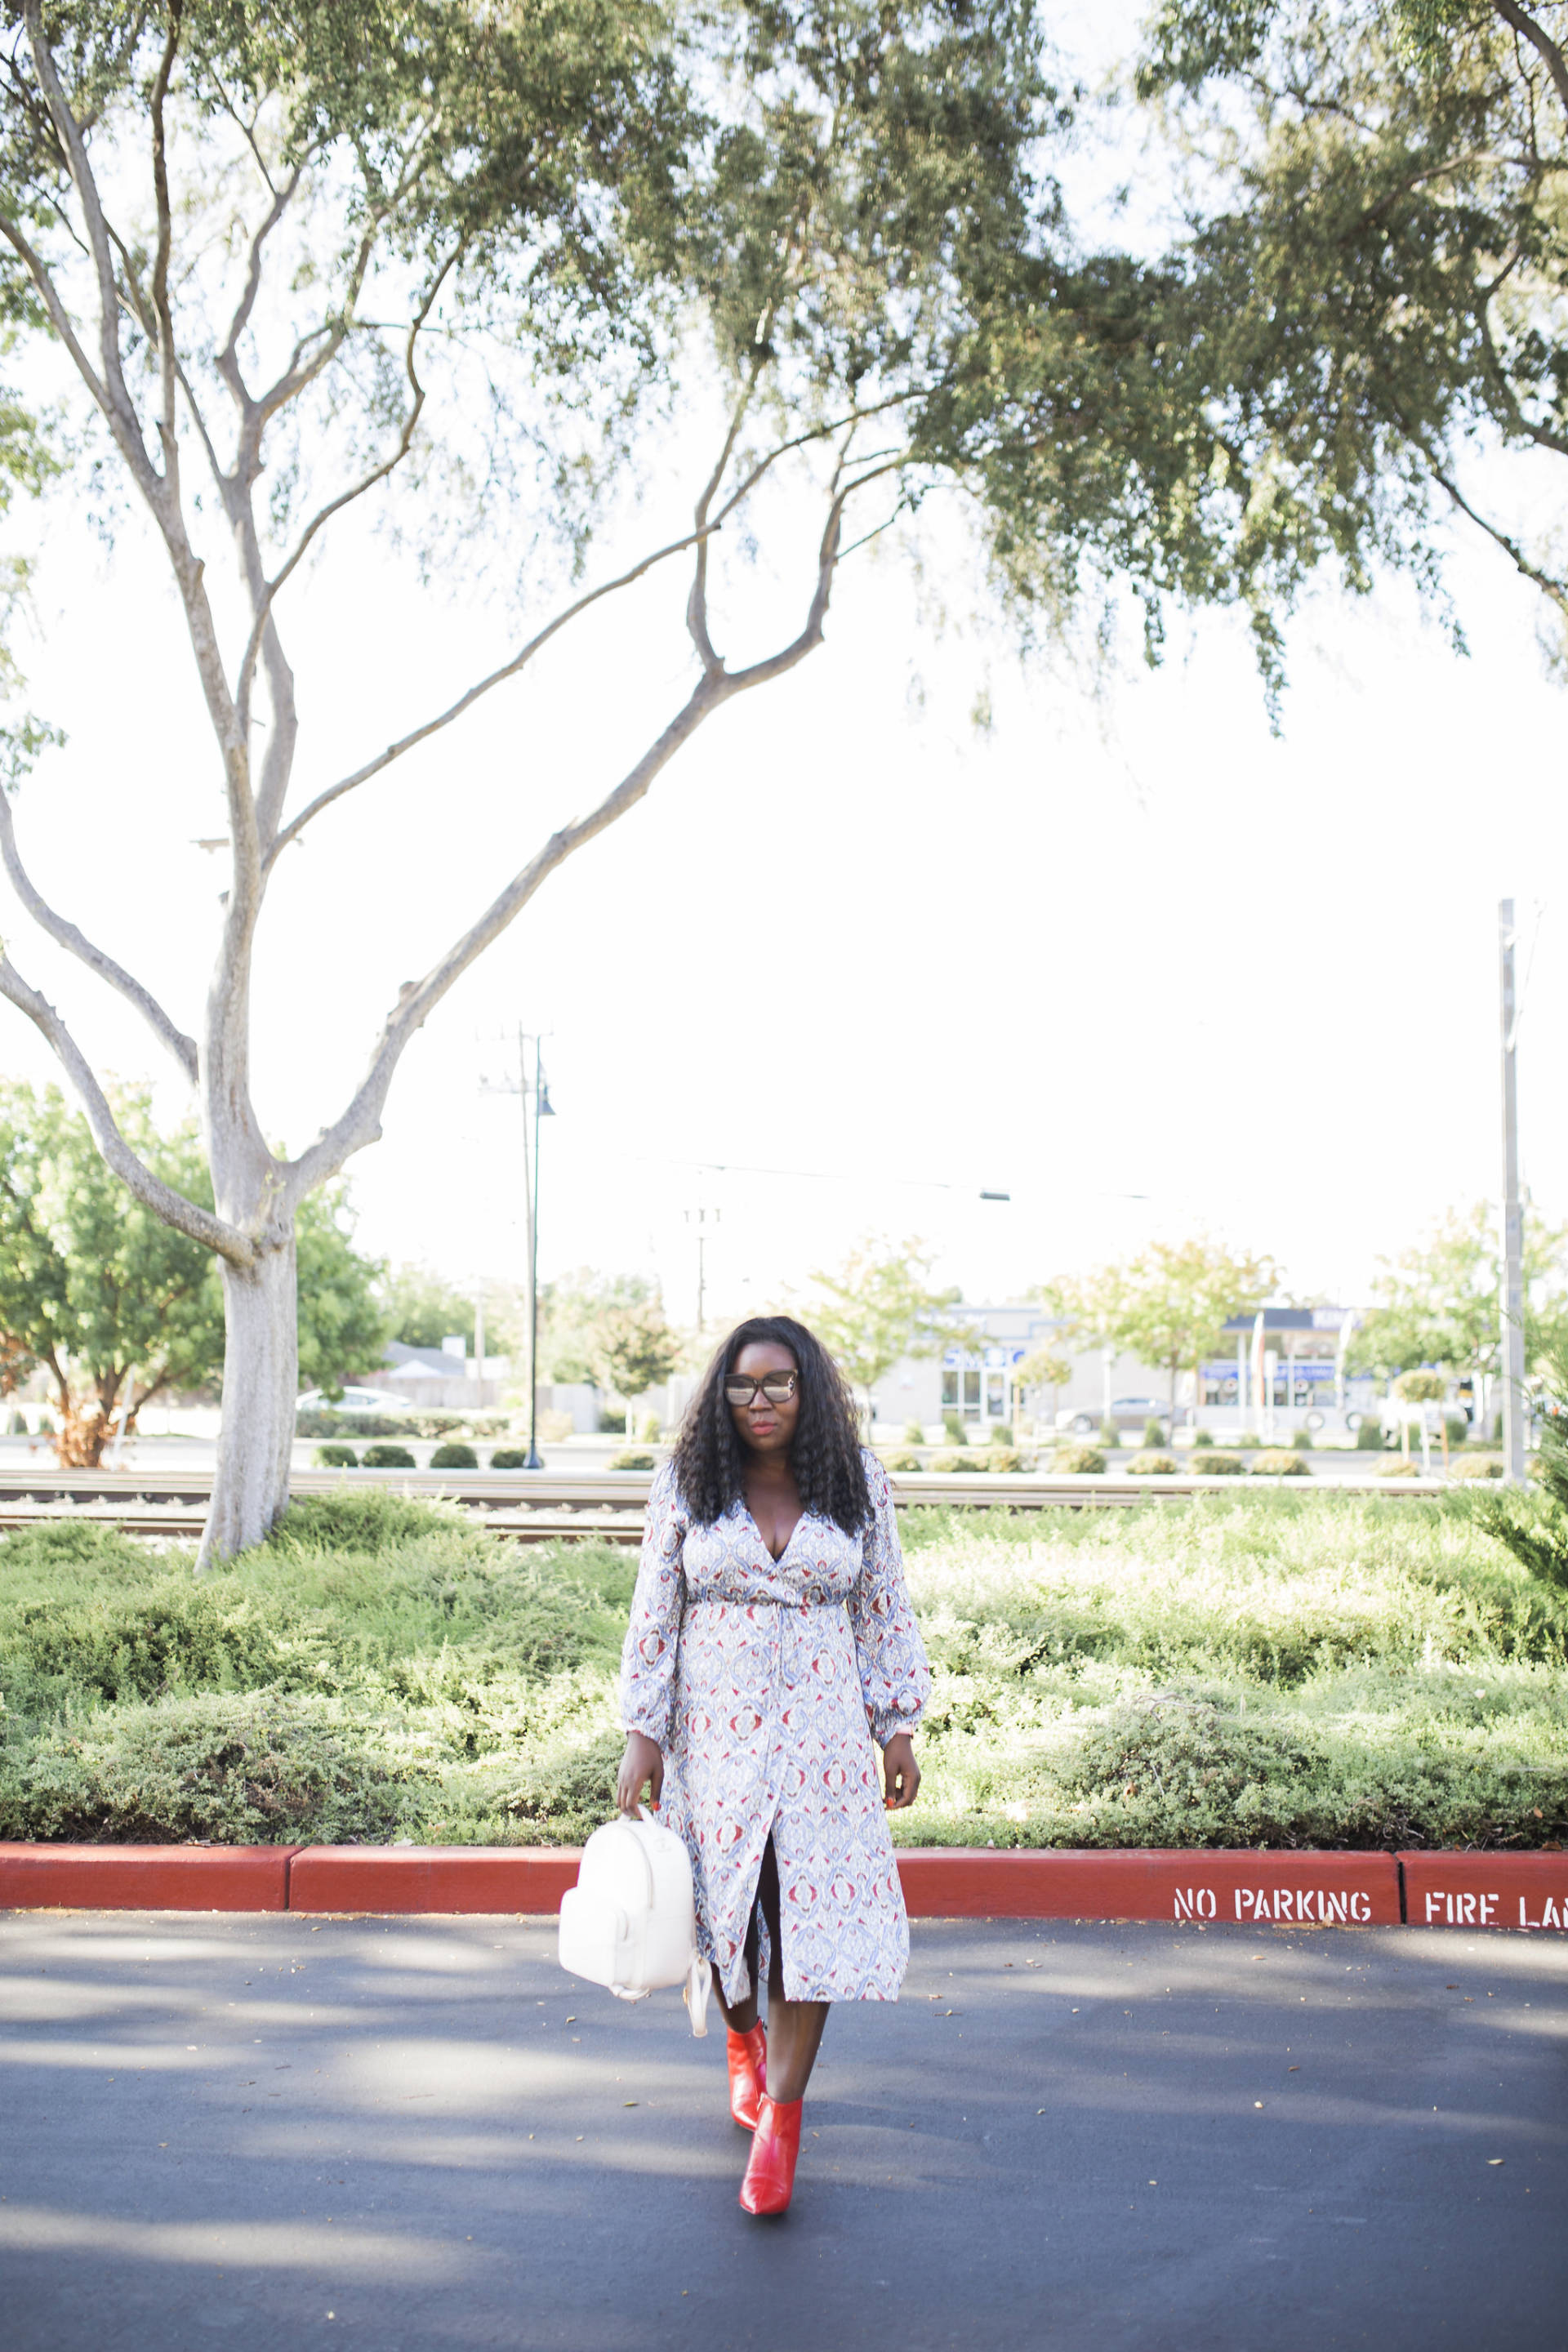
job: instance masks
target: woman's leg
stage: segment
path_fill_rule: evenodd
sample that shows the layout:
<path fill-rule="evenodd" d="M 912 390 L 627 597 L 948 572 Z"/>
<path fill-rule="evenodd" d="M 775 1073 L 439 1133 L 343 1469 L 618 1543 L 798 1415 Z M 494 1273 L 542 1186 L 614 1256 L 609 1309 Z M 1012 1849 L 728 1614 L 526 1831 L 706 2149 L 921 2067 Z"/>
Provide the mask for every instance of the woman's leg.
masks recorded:
<path fill-rule="evenodd" d="M 728 2028 L 735 2033 L 747 2033 L 757 2024 L 759 2013 L 759 1990 L 758 1984 L 759 1940 L 754 1905 L 745 1940 L 744 1950 L 751 1989 L 744 1999 L 731 2005 L 726 2001 L 715 1965 L 712 1976 L 712 1993 Z M 767 1851 L 771 1854 L 771 1841 Z"/>
<path fill-rule="evenodd" d="M 768 2094 L 774 2102 L 786 2105 L 803 2098 L 817 2055 L 830 2004 L 822 2000 L 791 2000 L 784 1996 L 778 1872 L 772 1837 L 763 1851 L 758 1895 L 768 1927 L 772 1947 L 768 2001 Z"/>

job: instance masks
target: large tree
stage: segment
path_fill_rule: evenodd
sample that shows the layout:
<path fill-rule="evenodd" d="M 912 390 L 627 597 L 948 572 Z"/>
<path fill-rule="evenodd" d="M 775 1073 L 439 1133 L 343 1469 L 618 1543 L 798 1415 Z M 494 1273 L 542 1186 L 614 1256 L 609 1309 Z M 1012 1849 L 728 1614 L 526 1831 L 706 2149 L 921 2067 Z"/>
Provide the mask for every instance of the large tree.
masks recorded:
<path fill-rule="evenodd" d="M 1568 157 L 1568 5 L 1553 0 L 1162 0 L 1150 19 L 1138 83 L 1202 152 L 1188 256 L 1188 293 L 1205 320 L 1219 404 L 1215 425 L 1260 509 L 1281 500 L 1294 511 L 1303 567 L 1332 558 L 1352 587 L 1365 590 L 1382 562 L 1403 565 L 1441 600 L 1442 519 L 1460 516 L 1481 531 L 1541 593 L 1542 639 L 1555 667 L 1568 652 L 1568 573 L 1556 536 L 1568 447 L 1568 218 L 1562 198 Z M 1531 469 L 1511 481 L 1476 459 L 1510 451 Z"/>
<path fill-rule="evenodd" d="M 56 1409 L 55 1451 L 64 1465 L 94 1467 L 114 1433 L 134 1433 L 140 1411 L 158 1396 L 214 1386 L 226 1361 L 223 1299 L 212 1254 L 136 1198 L 108 1168 L 80 1112 L 71 1110 L 56 1088 L 0 1087 L 0 1389 L 13 1389 L 41 1368 Z M 298 1229 L 300 1364 L 304 1377 L 332 1389 L 379 1357 L 387 1330 L 371 1290 L 378 1268 L 352 1249 L 341 1185 L 333 1185 L 302 1203 Z M 114 1088 L 109 1097 L 118 1129 L 154 1176 L 205 1207 L 210 1201 L 207 1172 L 194 1121 L 163 1136 L 153 1123 L 145 1088 Z"/>
<path fill-rule="evenodd" d="M 1260 613 L 1296 561 L 1289 536 L 1227 478 L 1180 275 L 1076 244 L 1050 165 L 1073 128 L 1025 0 L 475 0 L 31 1 L 10 10 L 0 72 L 0 249 L 19 331 L 52 345 L 87 411 L 68 442 L 83 478 L 140 505 L 174 586 L 226 809 L 229 875 L 200 1017 L 176 1017 L 62 908 L 68 871 L 42 889 L 0 797 L 0 854 L 28 915 L 141 1013 L 195 1093 L 213 1205 L 161 1175 L 134 1147 L 71 1027 L 5 956 L 0 988 L 47 1039 L 79 1095 L 105 1160 L 148 1209 L 216 1255 L 226 1306 L 225 1417 L 202 1564 L 260 1538 L 285 1505 L 296 1373 L 296 1221 L 303 1202 L 374 1139 L 400 1056 L 450 989 L 566 859 L 637 804 L 677 751 L 721 707 L 789 671 L 818 647 L 842 563 L 941 485 L 958 491 L 1013 604 L 1050 623 L 1121 578 L 1142 597 L 1153 646 L 1163 600 L 1251 597 Z M 472 919 L 391 1004 L 359 1087 L 301 1153 L 275 1153 L 252 1094 L 256 942 L 283 849 L 336 828 L 348 800 L 526 667 L 574 616 L 680 558 L 691 673 L 639 756 L 513 872 L 481 887 Z M 620 484 L 667 481 L 716 392 L 725 418 L 691 480 L 690 521 L 551 608 L 547 562 L 523 581 L 537 608 L 510 656 L 388 744 L 364 688 L 366 755 L 300 804 L 290 796 L 301 732 L 289 639 L 291 594 L 342 516 L 368 499 L 417 545 L 462 546 L 461 484 L 480 480 L 486 517 L 521 538 L 507 492 L 546 484 L 545 536 L 581 552 Z M 777 486 L 791 526 L 815 504 L 815 548 L 795 629 L 734 667 L 721 649 L 738 620 L 723 544 Z"/>

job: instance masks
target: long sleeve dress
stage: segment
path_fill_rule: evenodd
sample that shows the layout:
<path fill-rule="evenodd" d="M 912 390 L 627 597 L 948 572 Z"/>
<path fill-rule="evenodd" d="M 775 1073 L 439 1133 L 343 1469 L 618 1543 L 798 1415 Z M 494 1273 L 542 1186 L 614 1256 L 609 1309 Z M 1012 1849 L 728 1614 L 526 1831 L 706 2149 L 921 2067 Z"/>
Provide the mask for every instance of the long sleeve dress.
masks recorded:
<path fill-rule="evenodd" d="M 790 2000 L 896 1999 L 909 1960 L 908 1922 L 879 1781 L 875 1747 L 917 1725 L 931 1690 L 931 1675 L 908 1592 L 888 1478 L 869 1452 L 864 1457 L 875 1517 L 864 1533 L 847 1537 L 832 1520 L 805 1513 L 775 1563 L 742 1501 L 710 1527 L 695 1524 L 668 1465 L 653 1486 L 621 1672 L 624 1726 L 656 1741 L 666 1761 L 659 1818 L 681 1835 L 690 1855 L 700 1942 L 731 2004 L 752 1990 L 744 1947 L 769 1834 L 778 1864 L 784 1991 Z M 759 1967 L 765 1980 L 770 1961 L 764 1925 Z"/>

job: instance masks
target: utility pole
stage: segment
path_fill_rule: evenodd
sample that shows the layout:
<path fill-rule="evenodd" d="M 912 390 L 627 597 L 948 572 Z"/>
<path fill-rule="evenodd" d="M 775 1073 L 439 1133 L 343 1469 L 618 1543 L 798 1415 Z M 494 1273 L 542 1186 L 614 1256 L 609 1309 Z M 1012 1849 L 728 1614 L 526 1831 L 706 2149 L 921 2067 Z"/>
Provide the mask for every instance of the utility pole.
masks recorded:
<path fill-rule="evenodd" d="M 1522 1217 L 1519 1177 L 1517 1080 L 1518 1004 L 1516 1001 L 1514 901 L 1510 898 L 1499 904 L 1503 1138 L 1503 1171 L 1500 1357 L 1502 1393 L 1504 1475 L 1511 1484 L 1524 1481 L 1527 1411 L 1523 1318 Z"/>
<path fill-rule="evenodd" d="M 529 1333 L 529 1449 L 524 1467 L 536 1470 L 544 1467 L 537 1445 L 537 1343 L 539 1311 L 538 1268 L 540 1123 L 542 1117 L 555 1115 L 542 1071 L 542 1036 L 525 1032 L 520 1024 L 517 1032 L 518 1077 L 496 1082 L 481 1079 L 481 1091 L 508 1093 L 519 1097 L 522 1110 L 523 1166 L 526 1221 L 528 1328 Z M 528 1045 L 533 1045 L 533 1072 L 530 1080 Z M 532 1134 L 530 1138 L 530 1098 L 532 1103 Z"/>
<path fill-rule="evenodd" d="M 704 1329 L 706 1288 L 705 1251 L 708 1234 L 706 1230 L 710 1218 L 715 1225 L 720 1221 L 721 1212 L 717 1207 L 710 1208 L 704 1205 L 685 1213 L 688 1223 L 694 1225 L 698 1256 L 697 1307 L 696 1328 L 700 1338 Z"/>

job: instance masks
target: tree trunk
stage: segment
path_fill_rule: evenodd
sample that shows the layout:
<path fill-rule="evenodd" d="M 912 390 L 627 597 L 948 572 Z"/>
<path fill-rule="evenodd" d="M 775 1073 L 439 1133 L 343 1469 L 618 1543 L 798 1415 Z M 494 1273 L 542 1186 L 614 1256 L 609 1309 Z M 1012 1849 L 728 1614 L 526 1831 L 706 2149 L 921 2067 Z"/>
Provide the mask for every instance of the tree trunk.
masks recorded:
<path fill-rule="evenodd" d="M 265 1539 L 287 1507 L 298 1381 L 296 1246 L 291 1228 L 285 1237 L 260 1250 L 254 1266 L 244 1270 L 219 1259 L 226 1314 L 222 1419 L 213 1495 L 195 1572 Z"/>

